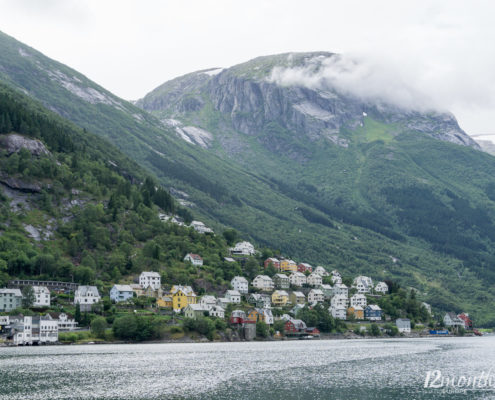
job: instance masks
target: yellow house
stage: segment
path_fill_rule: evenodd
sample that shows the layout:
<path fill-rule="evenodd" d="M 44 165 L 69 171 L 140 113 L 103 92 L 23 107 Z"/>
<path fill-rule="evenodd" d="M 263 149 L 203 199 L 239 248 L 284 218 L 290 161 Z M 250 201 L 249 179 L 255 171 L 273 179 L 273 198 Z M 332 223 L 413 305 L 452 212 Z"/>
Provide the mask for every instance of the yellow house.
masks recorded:
<path fill-rule="evenodd" d="M 158 307 L 163 308 L 172 308 L 173 304 L 172 299 L 170 296 L 164 296 L 161 298 L 157 299 L 157 301 L 156 303 Z"/>
<path fill-rule="evenodd" d="M 263 312 L 259 312 L 261 311 L 257 309 L 250 309 L 246 315 L 246 319 L 250 322 L 255 322 L 253 323 L 260 322 L 264 322 L 265 317 Z"/>
<path fill-rule="evenodd" d="M 197 304 L 197 299 L 196 295 L 190 286 L 174 285 L 171 289 L 169 296 L 172 298 L 172 306 L 173 310 L 177 312 L 182 310 L 190 304 Z"/>
<path fill-rule="evenodd" d="M 347 313 L 349 316 L 353 314 L 356 319 L 364 319 L 364 309 L 360 306 L 357 306 L 353 307 L 349 307 L 347 311 Z"/>
<path fill-rule="evenodd" d="M 297 270 L 297 264 L 294 262 L 296 261 L 290 260 L 285 259 L 280 261 L 280 270 L 283 271 L 296 272 Z"/>
<path fill-rule="evenodd" d="M 272 297 L 272 305 L 275 306 L 284 306 L 288 303 L 289 299 L 288 293 L 285 291 L 281 290 L 277 290 L 273 292 Z"/>

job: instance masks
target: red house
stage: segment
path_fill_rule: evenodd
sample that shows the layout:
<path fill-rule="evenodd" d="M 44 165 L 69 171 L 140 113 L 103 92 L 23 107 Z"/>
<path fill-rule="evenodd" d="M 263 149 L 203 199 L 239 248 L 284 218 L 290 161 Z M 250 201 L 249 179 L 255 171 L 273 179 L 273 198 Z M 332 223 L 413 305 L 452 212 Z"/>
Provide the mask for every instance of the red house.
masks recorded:
<path fill-rule="evenodd" d="M 272 266 L 278 270 L 280 270 L 280 262 L 277 258 L 269 257 L 271 258 L 267 258 L 264 262 L 264 266 L 265 270 L 270 264 L 274 265 Z"/>
<path fill-rule="evenodd" d="M 315 327 L 308 327 L 306 330 L 306 332 L 307 334 L 315 337 L 319 337 L 320 335 L 320 331 Z"/>
<path fill-rule="evenodd" d="M 312 272 L 312 266 L 310 264 L 306 263 L 301 263 L 297 265 L 298 272 L 306 273 L 305 272 L 307 271 Z"/>
<path fill-rule="evenodd" d="M 459 317 L 464 323 L 464 325 L 465 329 L 470 330 L 472 330 L 473 326 L 472 321 L 467 313 L 462 313 L 458 315 L 458 319 Z"/>
<path fill-rule="evenodd" d="M 284 328 L 285 333 L 290 335 L 291 334 L 298 334 L 305 333 L 305 332 L 307 328 L 306 324 L 301 320 L 300 320 L 293 319 L 286 322 Z"/>
<path fill-rule="evenodd" d="M 244 311 L 240 310 L 233 310 L 230 317 L 230 323 L 233 324 L 242 324 L 244 323 L 246 319 L 246 315 Z"/>

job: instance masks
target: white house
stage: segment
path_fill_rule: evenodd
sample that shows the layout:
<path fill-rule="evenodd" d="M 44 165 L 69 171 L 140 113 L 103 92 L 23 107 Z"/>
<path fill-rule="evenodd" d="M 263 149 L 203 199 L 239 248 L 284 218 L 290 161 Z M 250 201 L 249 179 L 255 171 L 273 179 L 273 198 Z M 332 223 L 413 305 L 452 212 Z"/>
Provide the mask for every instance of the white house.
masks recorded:
<path fill-rule="evenodd" d="M 0 290 L 0 312 L 6 312 L 11 311 L 22 306 L 22 294 L 20 289 L 10 289 L 4 288 Z"/>
<path fill-rule="evenodd" d="M 347 310 L 348 302 L 348 297 L 343 295 L 336 295 L 332 297 L 331 302 L 331 306 L 335 306 L 334 307 L 338 306 L 345 307 Z"/>
<path fill-rule="evenodd" d="M 268 325 L 273 325 L 274 321 L 274 317 L 272 312 L 271 309 L 267 308 L 262 308 L 264 309 L 261 309 L 264 315 L 265 323 Z"/>
<path fill-rule="evenodd" d="M 330 274 L 331 274 L 332 277 L 341 277 L 341 275 L 339 271 L 337 270 L 332 270 Z"/>
<path fill-rule="evenodd" d="M 373 288 L 373 282 L 371 278 L 366 276 L 359 276 L 354 279 L 353 283 L 353 287 L 357 289 L 359 293 L 370 293 L 372 288 Z"/>
<path fill-rule="evenodd" d="M 41 286 L 33 286 L 34 296 L 35 294 L 35 300 L 33 304 L 34 307 L 49 307 L 51 302 L 50 293 L 49 289 L 47 287 Z"/>
<path fill-rule="evenodd" d="M 225 316 L 225 310 L 223 307 L 216 305 L 215 305 L 209 309 L 209 315 L 213 317 L 224 318 Z"/>
<path fill-rule="evenodd" d="M 293 272 L 289 277 L 290 284 L 294 286 L 298 286 L 300 287 L 307 283 L 307 278 L 303 273 L 299 272 Z"/>
<path fill-rule="evenodd" d="M 183 260 L 186 262 L 190 262 L 192 264 L 196 266 L 201 266 L 203 265 L 203 261 L 202 257 L 197 254 L 190 253 L 186 254 L 186 255 Z"/>
<path fill-rule="evenodd" d="M 270 291 L 274 289 L 274 285 L 273 281 L 269 276 L 265 275 L 257 275 L 252 282 L 252 286 L 265 291 Z"/>
<path fill-rule="evenodd" d="M 217 299 L 213 296 L 209 295 L 205 295 L 203 296 L 202 296 L 199 302 L 199 303 L 203 309 L 205 309 L 209 310 L 217 304 Z"/>
<path fill-rule="evenodd" d="M 374 289 L 376 293 L 381 293 L 385 294 L 388 293 L 389 287 L 388 289 L 388 285 L 384 282 L 378 282 Z"/>
<path fill-rule="evenodd" d="M 58 341 L 58 322 L 48 319 L 44 319 L 44 317 L 37 317 L 25 316 L 23 320 L 13 325 L 13 343 L 16 345 L 28 345 L 46 343 L 53 343 Z"/>
<path fill-rule="evenodd" d="M 307 277 L 307 284 L 314 287 L 318 287 L 322 285 L 322 277 L 318 274 L 314 272 Z"/>
<path fill-rule="evenodd" d="M 79 286 L 76 290 L 74 296 L 74 304 L 80 304 L 80 311 L 91 311 L 92 305 L 98 303 L 101 299 L 98 289 L 94 286 Z"/>
<path fill-rule="evenodd" d="M 330 306 L 329 310 L 328 310 L 332 317 L 337 319 L 346 320 L 347 316 L 347 310 L 345 306 L 337 305 L 333 306 Z"/>
<path fill-rule="evenodd" d="M 56 321 L 58 324 L 58 330 L 61 331 L 71 331 L 76 329 L 78 324 L 72 316 L 72 318 L 68 315 L 66 313 L 62 313 L 52 312 L 53 313 L 48 313 L 45 317 L 50 320 Z"/>
<path fill-rule="evenodd" d="M 367 304 L 367 300 L 365 295 L 360 293 L 355 293 L 350 299 L 350 306 L 353 307 L 360 306 L 364 308 Z"/>
<path fill-rule="evenodd" d="M 218 298 L 216 304 L 216 305 L 220 306 L 225 309 L 227 308 L 230 303 L 230 302 L 227 298 L 223 297 L 225 298 Z"/>
<path fill-rule="evenodd" d="M 148 289 L 146 288 L 150 287 L 154 290 L 159 290 L 161 287 L 161 277 L 159 273 L 157 272 L 152 271 L 148 271 L 146 272 L 142 272 L 140 275 L 139 279 L 139 283 L 143 289 Z"/>
<path fill-rule="evenodd" d="M 313 272 L 317 273 L 318 274 L 323 277 L 328 276 L 330 275 L 328 271 L 323 267 L 321 266 L 317 266 Z"/>
<path fill-rule="evenodd" d="M 318 302 L 323 302 L 324 300 L 324 294 L 322 290 L 320 289 L 311 289 L 308 294 L 308 301 L 310 304 Z"/>
<path fill-rule="evenodd" d="M 241 294 L 236 290 L 227 290 L 225 296 L 225 297 L 230 303 L 239 304 L 241 303 Z"/>
<path fill-rule="evenodd" d="M 454 313 L 453 312 L 449 312 L 447 313 L 446 313 L 443 319 L 445 326 L 450 327 L 454 327 L 459 326 L 464 327 L 465 325 L 464 321 L 460 318 Z"/>
<path fill-rule="evenodd" d="M 110 299 L 115 303 L 127 301 L 133 298 L 134 293 L 133 288 L 129 285 L 120 285 L 116 284 L 111 288 L 110 293 Z"/>
<path fill-rule="evenodd" d="M 342 282 L 342 278 L 339 276 L 331 276 L 331 280 L 333 285 L 337 284 L 341 284 Z"/>
<path fill-rule="evenodd" d="M 333 294 L 334 296 L 339 295 L 345 296 L 347 299 L 348 295 L 348 288 L 345 284 L 339 283 L 341 284 L 337 283 L 333 286 Z"/>
<path fill-rule="evenodd" d="M 249 242 L 245 241 L 237 243 L 233 248 L 230 249 L 232 255 L 240 255 L 245 256 L 254 255 L 255 253 L 255 249 L 253 245 Z"/>
<path fill-rule="evenodd" d="M 236 290 L 240 293 L 243 294 L 247 294 L 248 292 L 248 280 L 244 277 L 240 276 L 236 276 L 231 280 L 231 284 L 234 290 Z"/>
<path fill-rule="evenodd" d="M 400 318 L 396 320 L 396 325 L 398 329 L 399 333 L 410 333 L 411 331 L 411 327 L 410 320 L 406 318 Z"/>

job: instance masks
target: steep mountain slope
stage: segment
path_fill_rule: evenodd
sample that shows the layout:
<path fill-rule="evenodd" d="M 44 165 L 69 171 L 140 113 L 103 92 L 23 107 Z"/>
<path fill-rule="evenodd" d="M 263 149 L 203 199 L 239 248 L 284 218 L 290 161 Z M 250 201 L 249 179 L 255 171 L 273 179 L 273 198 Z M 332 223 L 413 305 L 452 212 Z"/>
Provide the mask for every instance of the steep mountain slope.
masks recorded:
<path fill-rule="evenodd" d="M 378 279 L 395 278 L 420 290 L 424 298 L 440 309 L 464 309 L 474 314 L 480 322 L 495 324 L 495 315 L 489 305 L 495 298 L 493 287 L 493 221 L 494 213 L 493 158 L 470 148 L 475 146 L 449 115 L 427 114 L 356 100 L 328 89 L 323 92 L 275 80 L 272 76 L 273 67 L 305 65 L 304 57 L 293 56 L 291 62 L 286 55 L 259 59 L 227 70 L 208 70 L 177 79 L 141 101 L 139 105 L 154 112 L 155 116 L 113 95 L 75 71 L 2 34 L 0 38 L 0 80 L 12 85 L 78 125 L 107 139 L 149 171 L 184 204 L 217 230 L 230 225 L 258 243 L 282 250 L 284 254 L 312 263 L 319 263 L 351 273 L 367 273 Z"/>
<path fill-rule="evenodd" d="M 123 280 L 128 282 L 141 271 L 151 269 L 161 272 L 167 282 L 181 282 L 194 285 L 195 289 L 224 290 L 232 277 L 241 272 L 239 265 L 226 263 L 222 258 L 228 254 L 227 244 L 221 236 L 200 235 L 191 229 L 159 221 L 158 212 L 177 212 L 178 207 L 168 193 L 161 188 L 143 171 L 108 142 L 75 126 L 22 94 L 0 83 L 0 288 L 12 278 L 73 281 L 82 284 L 96 284 L 107 293 L 110 285 Z M 183 262 L 185 252 L 202 253 L 206 265 L 200 271 Z"/>
<path fill-rule="evenodd" d="M 141 107 L 153 113 L 165 123 L 176 129 L 177 135 L 192 144 L 206 149 L 271 182 L 272 188 L 303 204 L 293 211 L 315 225 L 337 228 L 343 223 L 378 233 L 400 245 L 423 255 L 451 258 L 459 271 L 446 272 L 448 268 L 428 266 L 424 259 L 416 263 L 410 257 L 397 274 L 414 275 L 417 283 L 425 280 L 413 272 L 412 264 L 420 268 L 423 274 L 436 275 L 441 269 L 449 277 L 440 286 L 453 288 L 463 284 L 467 270 L 481 280 L 493 281 L 494 200 L 493 196 L 495 164 L 493 158 L 478 151 L 479 146 L 461 130 L 452 114 L 400 107 L 382 100 L 358 97 L 329 82 L 321 71 L 335 55 L 328 53 L 298 53 L 264 57 L 227 69 L 206 70 L 186 75 L 165 83 L 136 103 Z M 329 242 L 319 248 L 333 260 L 351 257 L 344 263 L 348 269 L 368 256 L 355 253 L 356 246 L 340 241 L 346 235 L 327 232 Z M 360 250 L 376 255 L 376 241 L 384 243 L 383 238 L 362 237 L 362 232 L 353 239 L 364 242 Z M 389 268 L 390 261 L 372 259 L 371 264 L 382 264 Z M 309 253 L 306 242 L 300 250 L 304 255 Z M 282 228 L 277 234 L 286 238 Z M 389 249 L 384 252 L 397 259 Z M 271 242 L 278 242 L 270 235 Z"/>

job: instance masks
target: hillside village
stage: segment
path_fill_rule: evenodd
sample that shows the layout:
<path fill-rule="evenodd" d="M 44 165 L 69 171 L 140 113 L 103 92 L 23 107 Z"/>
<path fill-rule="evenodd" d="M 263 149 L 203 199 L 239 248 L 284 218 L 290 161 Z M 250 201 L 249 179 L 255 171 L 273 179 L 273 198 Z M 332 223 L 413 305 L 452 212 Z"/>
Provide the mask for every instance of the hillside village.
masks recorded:
<path fill-rule="evenodd" d="M 229 288 L 222 292 L 196 292 L 192 286 L 177 282 L 163 282 L 159 271 L 143 271 L 133 283 L 123 282 L 116 283 L 102 293 L 102 288 L 65 282 L 45 282 L 26 280 L 12 280 L 7 288 L 0 289 L 0 336 L 6 344 L 25 345 L 52 343 L 67 340 L 66 332 L 87 332 L 88 325 L 93 332 L 94 320 L 100 320 L 104 330 L 113 323 L 113 338 L 126 338 L 125 330 L 119 334 L 115 328 L 115 314 L 103 317 L 108 310 L 118 308 L 122 318 L 131 317 L 138 312 L 160 316 L 171 325 L 170 332 L 198 331 L 211 339 L 215 338 L 214 332 L 230 330 L 230 339 L 247 340 L 258 338 L 315 338 L 327 333 L 343 335 L 350 332 L 354 335 L 410 335 L 414 333 L 443 334 L 473 331 L 473 325 L 468 314 L 446 313 L 444 318 L 435 320 L 429 304 L 416 300 L 414 288 L 408 294 L 394 283 L 382 281 L 376 282 L 369 276 L 344 277 L 336 270 L 329 271 L 321 266 L 313 266 L 305 262 L 296 262 L 290 258 L 272 256 L 260 261 L 258 273 L 251 279 L 247 276 L 237 275 L 231 279 Z M 243 265 L 261 255 L 250 242 L 243 241 L 235 244 L 224 258 L 226 262 Z M 203 268 L 204 261 L 200 254 L 186 253 L 183 262 L 199 269 Z M 200 233 L 213 235 L 213 231 L 198 221 L 193 221 L 189 227 Z M 397 309 L 391 306 L 401 295 L 407 303 L 406 309 Z M 166 223 L 184 224 L 178 219 L 159 217 Z M 52 298 L 57 299 L 58 311 L 51 302 Z M 74 310 L 74 315 L 69 314 L 65 309 Z M 22 314 L 27 309 L 30 315 Z"/>

